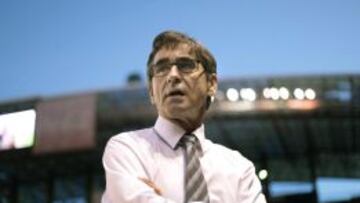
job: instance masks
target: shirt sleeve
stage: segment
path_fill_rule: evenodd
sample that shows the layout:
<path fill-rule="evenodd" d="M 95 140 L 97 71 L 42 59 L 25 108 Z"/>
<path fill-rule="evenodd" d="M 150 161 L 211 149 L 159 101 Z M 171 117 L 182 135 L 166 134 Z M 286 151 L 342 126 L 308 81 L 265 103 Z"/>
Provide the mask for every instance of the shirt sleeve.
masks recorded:
<path fill-rule="evenodd" d="M 115 203 L 119 202 L 126 203 L 174 203 L 174 202 L 159 195 L 149 186 L 139 179 L 139 177 L 150 179 L 142 162 L 135 149 L 136 144 L 131 143 L 128 139 L 111 139 L 107 144 L 103 156 L 103 166 L 105 171 L 106 183 L 106 190 L 102 199 L 102 203 Z"/>
<path fill-rule="evenodd" d="M 244 173 L 238 184 L 238 202 L 247 203 L 266 203 L 266 200 L 264 195 L 262 192 L 262 187 L 260 181 L 256 175 L 255 171 L 255 167 L 251 164 Z"/>

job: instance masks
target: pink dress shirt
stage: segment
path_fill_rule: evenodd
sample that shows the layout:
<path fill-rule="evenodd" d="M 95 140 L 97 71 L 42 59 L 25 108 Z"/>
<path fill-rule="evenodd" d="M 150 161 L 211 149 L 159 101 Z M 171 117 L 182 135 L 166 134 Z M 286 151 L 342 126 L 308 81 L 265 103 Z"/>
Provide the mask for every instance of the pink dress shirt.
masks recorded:
<path fill-rule="evenodd" d="M 112 137 L 108 142 L 103 157 L 103 164 L 106 175 L 106 189 L 102 199 L 102 203 L 183 203 L 184 199 L 184 156 L 183 149 L 175 146 L 185 132 L 182 128 L 159 116 L 154 127 L 140 130 L 121 133 Z M 202 149 L 202 154 L 200 160 L 204 176 L 207 183 L 208 190 L 211 203 L 266 203 L 265 198 L 261 191 L 261 185 L 255 173 L 254 165 L 249 160 L 242 156 L 239 152 L 231 150 L 221 145 L 213 143 L 204 136 L 204 124 L 197 129 L 193 133 L 199 139 Z M 161 196 L 155 193 L 153 189 L 141 181 L 139 177 L 148 179 L 154 183 L 162 192 Z"/>

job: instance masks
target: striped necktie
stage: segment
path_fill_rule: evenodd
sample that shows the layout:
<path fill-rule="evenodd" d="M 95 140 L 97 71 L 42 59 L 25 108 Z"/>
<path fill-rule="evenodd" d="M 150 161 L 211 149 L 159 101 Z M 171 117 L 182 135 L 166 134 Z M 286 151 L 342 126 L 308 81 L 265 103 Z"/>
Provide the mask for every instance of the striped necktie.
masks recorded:
<path fill-rule="evenodd" d="M 179 145 L 184 149 L 185 157 L 186 168 L 185 173 L 186 171 L 185 180 L 185 203 L 194 202 L 201 202 L 208 203 L 209 199 L 208 194 L 206 182 L 203 175 L 199 159 L 199 155 L 201 148 L 200 144 L 198 140 L 194 135 L 190 134 L 191 135 L 184 135 L 180 140 Z"/>

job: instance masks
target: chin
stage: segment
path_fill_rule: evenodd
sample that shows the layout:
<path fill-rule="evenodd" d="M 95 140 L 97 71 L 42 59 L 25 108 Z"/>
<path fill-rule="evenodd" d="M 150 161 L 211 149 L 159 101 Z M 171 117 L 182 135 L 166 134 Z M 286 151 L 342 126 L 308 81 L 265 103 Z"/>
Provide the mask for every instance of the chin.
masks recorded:
<path fill-rule="evenodd" d="M 176 106 L 171 106 L 173 107 L 168 107 L 166 110 L 166 111 L 168 115 L 171 115 L 171 117 L 178 117 L 187 111 L 185 110 L 189 108 L 188 107 Z"/>
<path fill-rule="evenodd" d="M 186 108 L 180 107 L 170 107 L 172 108 L 168 108 L 168 110 L 167 110 L 169 114 L 174 114 L 175 115 L 180 114 L 184 112 L 185 112 Z"/>

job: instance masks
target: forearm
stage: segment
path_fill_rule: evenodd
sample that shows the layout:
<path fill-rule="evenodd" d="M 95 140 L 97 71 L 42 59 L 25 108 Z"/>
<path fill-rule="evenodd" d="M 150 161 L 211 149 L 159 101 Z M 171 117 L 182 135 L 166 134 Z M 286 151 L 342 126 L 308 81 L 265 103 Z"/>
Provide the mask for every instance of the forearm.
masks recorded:
<path fill-rule="evenodd" d="M 110 172 L 106 174 L 106 190 L 105 195 L 108 200 L 107 202 L 137 203 L 174 203 L 174 201 L 165 198 L 158 193 L 157 193 L 155 189 L 147 184 L 139 178 L 130 177 L 126 177 L 119 174 L 113 174 Z"/>
<path fill-rule="evenodd" d="M 151 181 L 150 173 L 147 169 L 143 167 L 143 160 L 139 159 L 140 156 L 136 154 L 137 152 L 133 150 L 125 143 L 121 141 L 110 141 L 106 147 L 103 157 L 103 165 L 106 177 L 106 189 L 103 200 L 104 203 L 115 203 L 119 202 L 124 203 L 140 203 L 144 202 L 161 203 L 167 202 L 172 203 L 173 201 L 165 198 L 156 192 L 157 187 L 155 182 L 153 186 L 146 183 L 141 178 Z"/>

